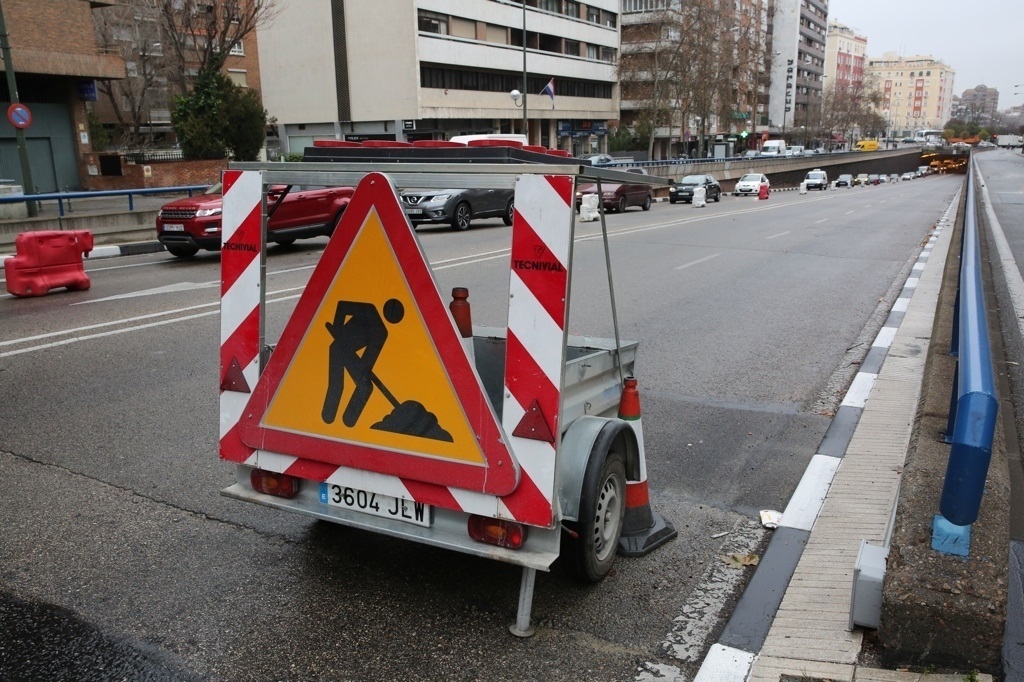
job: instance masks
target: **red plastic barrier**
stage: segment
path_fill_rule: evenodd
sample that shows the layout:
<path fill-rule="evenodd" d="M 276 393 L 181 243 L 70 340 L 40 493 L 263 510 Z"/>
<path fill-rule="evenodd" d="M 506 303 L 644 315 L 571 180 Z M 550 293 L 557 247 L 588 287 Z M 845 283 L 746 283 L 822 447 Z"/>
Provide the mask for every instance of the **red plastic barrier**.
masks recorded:
<path fill-rule="evenodd" d="M 412 143 L 402 141 L 388 140 L 367 140 L 361 143 L 361 147 L 408 147 L 412 146 Z"/>
<path fill-rule="evenodd" d="M 330 147 L 361 147 L 360 143 L 356 142 L 341 140 L 324 139 L 320 140 L 313 140 L 313 147 L 321 147 L 325 148 Z"/>
<path fill-rule="evenodd" d="M 44 296 L 52 289 L 63 287 L 73 290 L 88 290 L 92 284 L 84 269 L 82 257 L 93 249 L 93 234 L 88 231 L 37 231 L 19 234 L 15 239 L 16 255 L 4 261 L 7 292 L 17 297 Z"/>
<path fill-rule="evenodd" d="M 542 145 L 525 145 L 522 147 L 524 151 L 528 151 L 542 153 L 546 153 L 550 150 L 548 148 Z"/>
<path fill-rule="evenodd" d="M 524 146 L 522 142 L 512 139 L 477 139 L 468 141 L 468 146 L 473 147 L 508 147 L 521 148 Z"/>
<path fill-rule="evenodd" d="M 443 140 L 417 140 L 412 142 L 413 147 L 449 148 L 459 147 L 460 148 L 465 148 L 466 144 L 460 142 L 456 142 Z"/>
<path fill-rule="evenodd" d="M 765 184 L 761 184 L 759 188 L 758 198 L 761 200 L 765 200 L 769 198 L 769 185 Z"/>

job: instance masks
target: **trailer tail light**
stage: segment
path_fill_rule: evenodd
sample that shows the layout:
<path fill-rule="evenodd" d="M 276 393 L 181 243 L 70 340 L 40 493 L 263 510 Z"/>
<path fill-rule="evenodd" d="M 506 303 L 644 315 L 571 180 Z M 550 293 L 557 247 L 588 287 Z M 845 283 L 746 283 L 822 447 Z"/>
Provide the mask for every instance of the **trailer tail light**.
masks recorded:
<path fill-rule="evenodd" d="M 526 531 L 525 527 L 518 523 L 483 516 L 471 515 L 468 522 L 468 532 L 471 538 L 477 541 L 511 549 L 520 549 L 525 541 Z"/>
<path fill-rule="evenodd" d="M 253 489 L 258 492 L 284 498 L 291 498 L 298 494 L 300 486 L 300 479 L 293 476 L 258 469 L 254 469 L 250 475 L 250 482 Z"/>

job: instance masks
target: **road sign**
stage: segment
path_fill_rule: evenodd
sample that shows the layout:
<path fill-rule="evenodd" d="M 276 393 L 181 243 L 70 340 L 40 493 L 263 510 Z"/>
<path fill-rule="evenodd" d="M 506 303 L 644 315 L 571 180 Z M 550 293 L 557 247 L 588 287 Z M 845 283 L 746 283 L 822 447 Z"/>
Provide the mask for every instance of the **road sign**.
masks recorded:
<path fill-rule="evenodd" d="M 27 106 L 21 103 L 12 103 L 7 110 L 7 118 L 13 126 L 19 129 L 26 129 L 32 122 L 32 115 Z"/>
<path fill-rule="evenodd" d="M 518 484 L 519 469 L 507 446 L 500 427 L 390 180 L 385 175 L 370 173 L 360 182 L 251 396 L 239 425 L 242 441 L 254 448 L 436 484 L 499 495 L 509 494 Z"/>

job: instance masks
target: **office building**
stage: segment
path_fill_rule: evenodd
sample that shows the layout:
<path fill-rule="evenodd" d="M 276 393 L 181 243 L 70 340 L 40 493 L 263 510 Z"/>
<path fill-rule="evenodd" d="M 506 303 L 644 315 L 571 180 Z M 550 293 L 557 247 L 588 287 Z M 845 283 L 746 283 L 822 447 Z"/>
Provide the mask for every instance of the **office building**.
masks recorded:
<path fill-rule="evenodd" d="M 820 111 L 824 83 L 828 6 L 827 0 L 774 0 L 772 11 L 771 42 L 773 53 L 769 102 L 769 117 L 774 130 L 789 131 L 802 127 L 806 130 L 816 125 Z"/>

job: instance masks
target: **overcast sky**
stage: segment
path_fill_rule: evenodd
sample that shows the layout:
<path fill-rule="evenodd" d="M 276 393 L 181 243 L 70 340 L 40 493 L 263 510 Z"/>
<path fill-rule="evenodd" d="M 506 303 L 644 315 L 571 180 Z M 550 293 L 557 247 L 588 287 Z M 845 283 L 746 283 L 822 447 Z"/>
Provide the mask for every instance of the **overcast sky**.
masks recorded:
<path fill-rule="evenodd" d="M 961 95 L 966 90 L 982 84 L 999 89 L 999 110 L 1024 103 L 1024 17 L 1019 0 L 973 0 L 969 3 L 958 0 L 829 0 L 829 20 L 845 24 L 867 38 L 868 57 L 880 57 L 885 51 L 895 51 L 907 56 L 919 54 L 934 56 L 955 70 L 954 94 Z"/>

